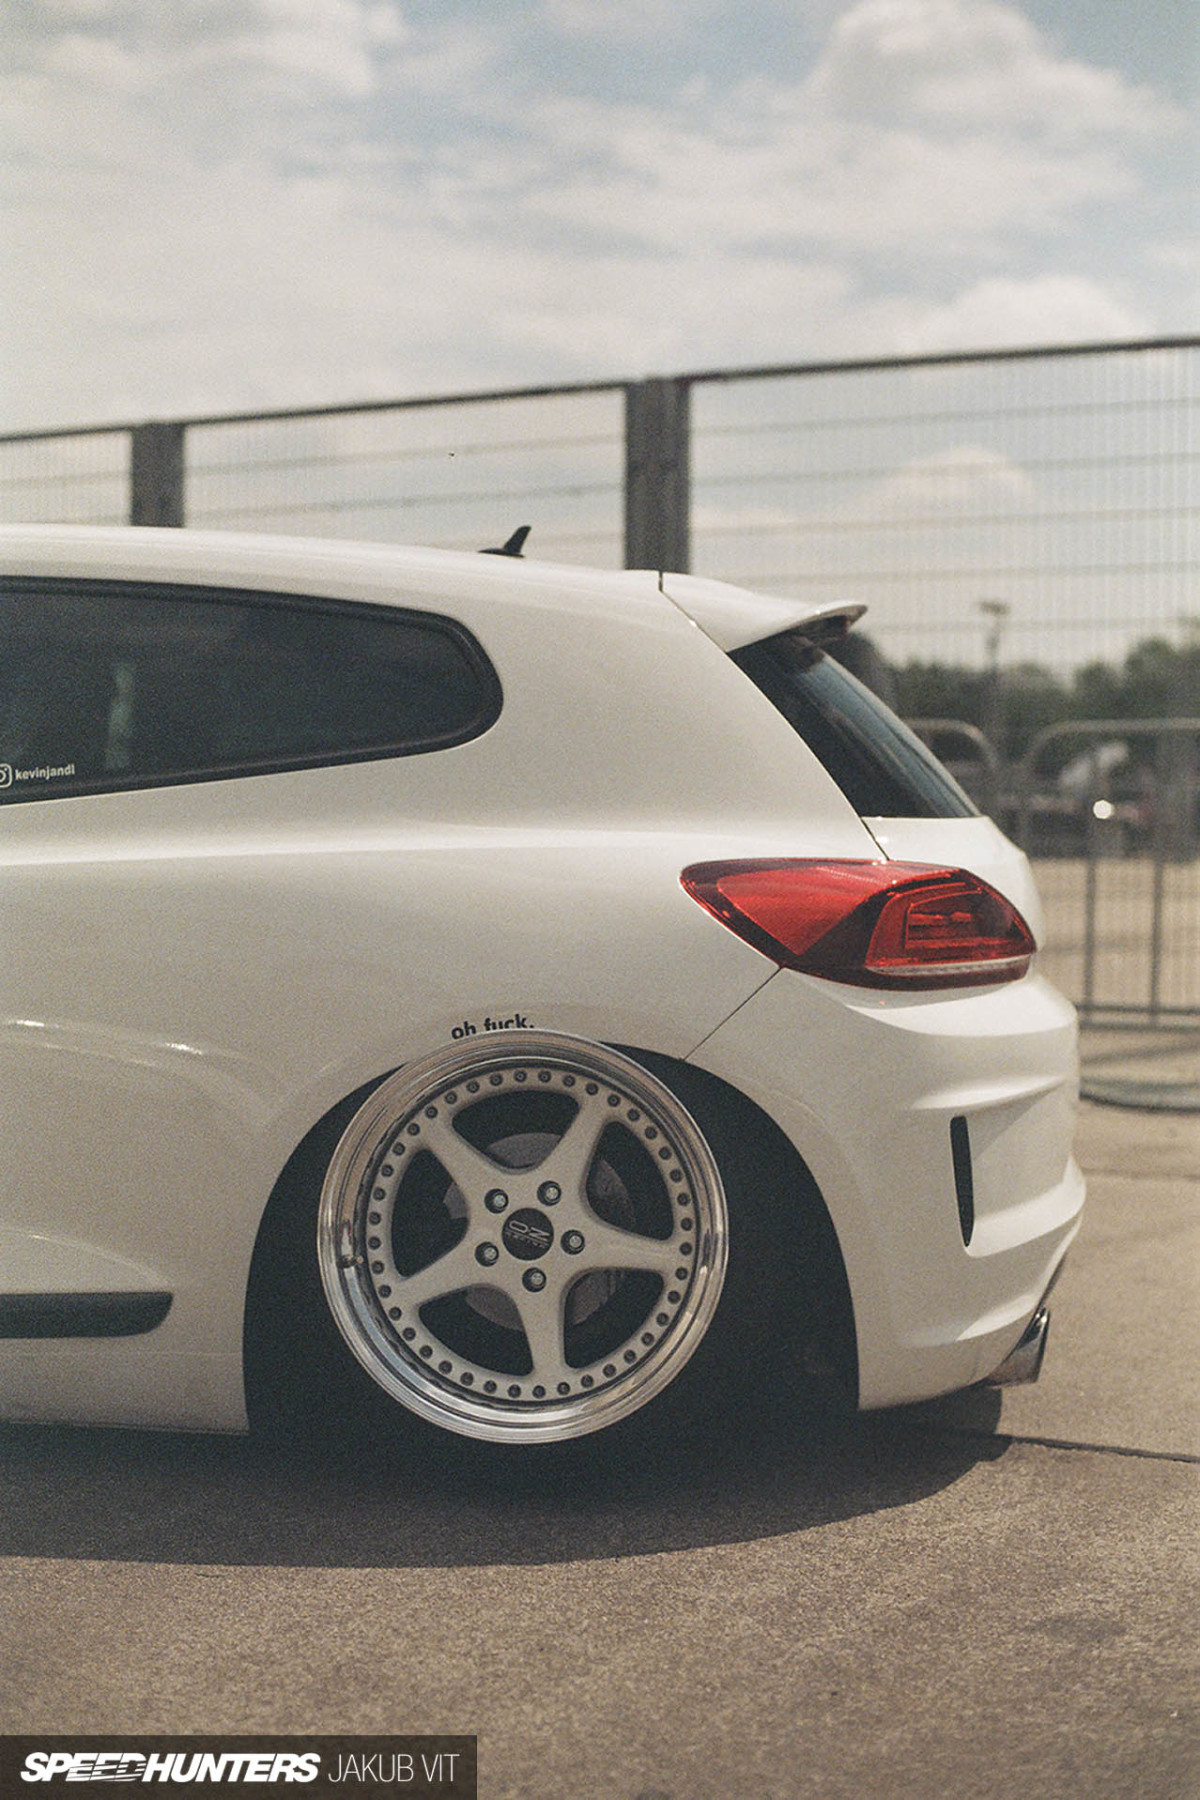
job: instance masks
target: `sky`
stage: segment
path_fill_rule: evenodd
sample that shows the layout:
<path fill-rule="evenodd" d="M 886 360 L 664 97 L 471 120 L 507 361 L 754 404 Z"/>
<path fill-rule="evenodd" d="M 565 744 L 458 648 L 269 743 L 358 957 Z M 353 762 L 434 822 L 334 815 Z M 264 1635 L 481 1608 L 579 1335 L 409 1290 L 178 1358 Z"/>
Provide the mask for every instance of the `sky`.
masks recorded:
<path fill-rule="evenodd" d="M 1196 14 L 1184 0 L 593 0 L 0 0 L 4 44 L 0 429 L 14 430 L 854 356 L 1158 336 L 1198 328 Z"/>

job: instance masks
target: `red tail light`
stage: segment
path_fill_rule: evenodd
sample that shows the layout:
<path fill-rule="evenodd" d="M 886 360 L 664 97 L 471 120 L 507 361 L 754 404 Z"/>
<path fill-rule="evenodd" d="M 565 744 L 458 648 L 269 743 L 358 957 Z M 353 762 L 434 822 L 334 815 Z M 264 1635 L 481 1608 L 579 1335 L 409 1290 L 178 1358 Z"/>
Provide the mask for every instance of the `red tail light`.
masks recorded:
<path fill-rule="evenodd" d="M 729 929 L 784 967 L 860 986 L 912 989 L 967 986 L 1012 981 L 1026 974 L 1036 946 L 1027 924 L 1013 905 L 985 881 L 962 870 L 894 862 L 753 859 L 692 865 L 680 877 L 685 890 Z"/>

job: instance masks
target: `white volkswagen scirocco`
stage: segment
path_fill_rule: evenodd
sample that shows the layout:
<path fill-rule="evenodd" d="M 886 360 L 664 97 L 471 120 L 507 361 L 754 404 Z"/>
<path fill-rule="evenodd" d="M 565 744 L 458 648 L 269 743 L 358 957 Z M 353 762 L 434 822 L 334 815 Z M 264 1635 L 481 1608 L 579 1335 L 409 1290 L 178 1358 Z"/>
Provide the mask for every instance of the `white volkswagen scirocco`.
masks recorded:
<path fill-rule="evenodd" d="M 681 1426 L 738 1407 L 803 1369 L 870 1409 L 1036 1373 L 1045 1331 L 1044 1299 L 1079 1223 L 1083 1185 L 1070 1154 L 1077 1079 L 1073 1011 L 1036 971 L 1039 908 L 1026 861 L 910 733 L 825 650 L 857 613 L 657 572 L 603 573 L 494 556 L 179 531 L 14 526 L 0 533 L 0 731 L 3 1173 L 0 1189 L 0 1417 L 221 1430 L 364 1421 L 515 1446 Z"/>

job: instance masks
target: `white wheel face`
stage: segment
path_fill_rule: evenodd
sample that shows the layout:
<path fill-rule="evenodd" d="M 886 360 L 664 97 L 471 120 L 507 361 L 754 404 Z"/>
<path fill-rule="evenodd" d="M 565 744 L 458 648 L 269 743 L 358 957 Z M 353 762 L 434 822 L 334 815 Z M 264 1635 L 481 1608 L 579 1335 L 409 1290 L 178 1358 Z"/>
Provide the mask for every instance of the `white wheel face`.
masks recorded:
<path fill-rule="evenodd" d="M 636 1411 L 673 1381 L 702 1339 L 719 1300 L 727 1259 L 726 1200 L 716 1163 L 692 1117 L 666 1087 L 630 1060 L 607 1048 L 549 1032 L 520 1031 L 439 1053 L 388 1078 L 356 1115 L 338 1147 L 322 1190 L 318 1229 L 319 1267 L 329 1305 L 351 1351 L 380 1387 L 419 1415 L 453 1432 L 498 1442 L 552 1442 L 596 1431 Z"/>

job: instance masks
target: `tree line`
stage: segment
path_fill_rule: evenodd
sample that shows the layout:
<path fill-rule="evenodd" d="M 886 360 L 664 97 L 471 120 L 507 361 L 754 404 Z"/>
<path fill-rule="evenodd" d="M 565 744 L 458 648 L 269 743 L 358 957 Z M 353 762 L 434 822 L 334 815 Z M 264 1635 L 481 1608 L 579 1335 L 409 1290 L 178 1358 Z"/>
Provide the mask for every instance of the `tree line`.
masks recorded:
<path fill-rule="evenodd" d="M 882 680 L 876 656 L 845 658 L 906 719 L 946 718 L 965 721 L 986 732 L 1005 761 L 1019 758 L 1039 731 L 1063 721 L 1200 716 L 1200 628 L 1194 626 L 1182 648 L 1156 636 L 1140 640 L 1119 664 L 1094 660 L 1061 677 L 1037 662 L 1021 662 L 993 671 L 917 659 L 889 666 Z"/>

